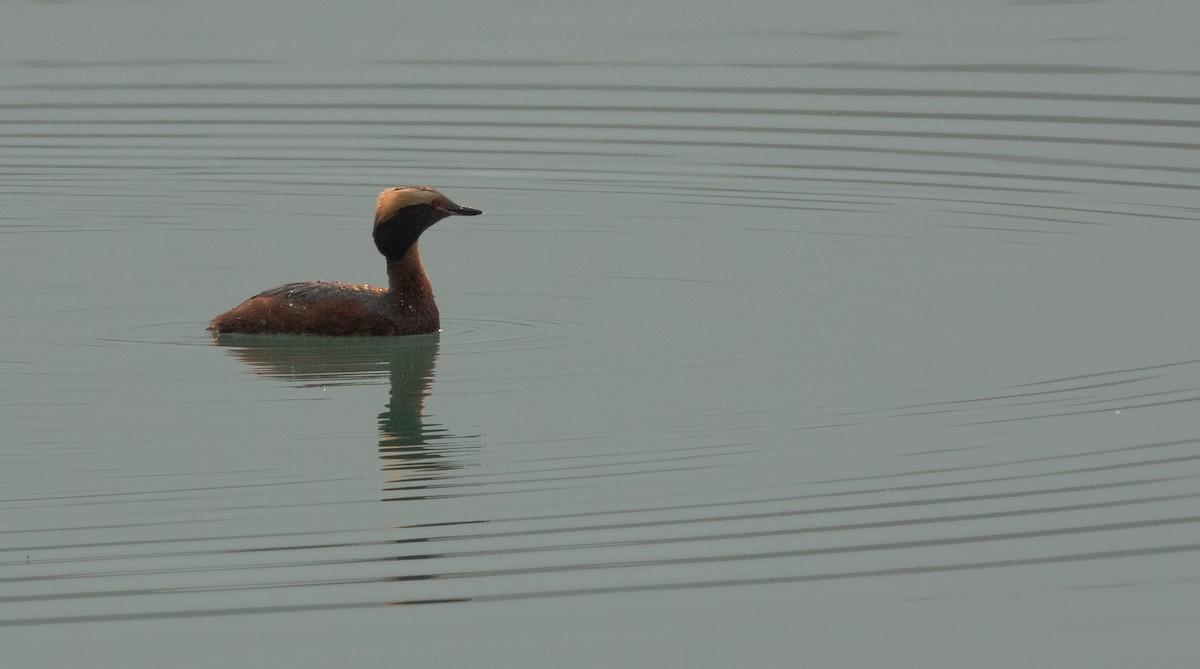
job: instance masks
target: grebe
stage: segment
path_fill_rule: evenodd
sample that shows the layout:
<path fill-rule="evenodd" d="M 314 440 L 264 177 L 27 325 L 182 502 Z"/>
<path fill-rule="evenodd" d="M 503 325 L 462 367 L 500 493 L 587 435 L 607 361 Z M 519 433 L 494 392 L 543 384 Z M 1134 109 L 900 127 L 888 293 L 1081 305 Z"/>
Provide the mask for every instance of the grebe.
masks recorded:
<path fill-rule="evenodd" d="M 430 284 L 419 257 L 417 241 L 421 233 L 440 220 L 451 215 L 480 215 L 483 211 L 458 205 L 430 186 L 386 188 L 377 199 L 373 236 L 377 248 L 387 260 L 388 288 L 326 281 L 290 283 L 264 291 L 213 319 L 208 329 L 214 333 L 297 333 L 327 335 L 407 335 L 437 332 L 440 328 L 439 315 Z"/>

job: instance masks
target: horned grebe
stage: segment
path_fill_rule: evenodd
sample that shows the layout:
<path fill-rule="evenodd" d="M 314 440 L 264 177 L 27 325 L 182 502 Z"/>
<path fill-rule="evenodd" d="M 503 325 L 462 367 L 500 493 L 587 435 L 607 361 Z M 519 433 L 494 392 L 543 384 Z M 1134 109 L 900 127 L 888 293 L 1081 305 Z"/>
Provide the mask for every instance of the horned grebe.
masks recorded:
<path fill-rule="evenodd" d="M 214 333 L 297 333 L 327 335 L 405 335 L 437 332 L 440 328 L 439 315 L 430 284 L 419 257 L 417 241 L 421 233 L 438 221 L 450 215 L 480 215 L 483 211 L 458 205 L 431 187 L 416 186 L 386 189 L 377 198 L 373 237 L 377 248 L 387 259 L 388 288 L 326 281 L 291 283 L 266 290 L 213 319 L 208 329 Z"/>

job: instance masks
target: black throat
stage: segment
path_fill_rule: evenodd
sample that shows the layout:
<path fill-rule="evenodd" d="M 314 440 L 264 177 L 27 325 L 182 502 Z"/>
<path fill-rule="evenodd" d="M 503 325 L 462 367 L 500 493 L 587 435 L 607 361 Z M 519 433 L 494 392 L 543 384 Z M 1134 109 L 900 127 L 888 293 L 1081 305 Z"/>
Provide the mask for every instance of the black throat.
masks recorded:
<path fill-rule="evenodd" d="M 443 217 L 443 214 L 428 204 L 417 204 L 407 206 L 395 211 L 388 217 L 376 220 L 373 231 L 373 236 L 377 249 L 389 260 L 400 259 L 411 249 L 423 232 Z"/>

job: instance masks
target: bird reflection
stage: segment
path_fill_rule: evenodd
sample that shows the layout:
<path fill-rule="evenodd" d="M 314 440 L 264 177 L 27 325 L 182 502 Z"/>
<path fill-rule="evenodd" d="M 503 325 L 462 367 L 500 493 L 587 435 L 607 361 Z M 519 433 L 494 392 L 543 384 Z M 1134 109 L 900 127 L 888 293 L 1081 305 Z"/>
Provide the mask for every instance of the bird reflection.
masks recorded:
<path fill-rule="evenodd" d="M 234 355 L 260 375 L 294 382 L 300 387 L 323 387 L 371 384 L 386 376 L 391 390 L 385 410 L 379 414 L 379 450 L 383 468 L 393 486 L 401 482 L 437 478 L 446 471 L 463 467 L 464 450 L 461 438 L 456 438 L 439 425 L 424 423 L 424 402 L 430 391 L 439 344 L 439 334 L 405 337 L 318 337 L 299 335 L 252 335 L 222 334 L 213 338 L 218 345 L 229 348 Z"/>

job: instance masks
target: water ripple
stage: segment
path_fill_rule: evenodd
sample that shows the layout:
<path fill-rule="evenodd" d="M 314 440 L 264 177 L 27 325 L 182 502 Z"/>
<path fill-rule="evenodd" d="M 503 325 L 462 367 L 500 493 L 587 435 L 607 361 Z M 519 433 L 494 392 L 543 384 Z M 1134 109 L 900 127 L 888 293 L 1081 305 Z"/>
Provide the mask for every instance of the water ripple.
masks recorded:
<path fill-rule="evenodd" d="M 974 593 L 995 579 L 1050 591 L 1191 579 L 1200 457 L 1189 412 L 1200 402 L 1200 368 L 1190 352 L 1193 306 L 1199 97 L 1185 91 L 1196 69 L 1063 62 L 894 62 L 841 50 L 824 60 L 579 60 L 511 56 L 359 62 L 337 77 L 271 78 L 279 61 L 249 58 L 19 58 L 0 107 L 0 189 L 12 203 L 0 225 L 19 286 L 3 293 L 6 334 L 24 348 L 0 364 L 0 381 L 19 445 L 3 452 L 0 628 L 380 610 L 408 605 L 491 606 L 524 621 L 518 602 L 690 591 L 866 581 L 901 599 L 945 596 L 951 574 L 976 575 Z M 222 292 L 277 272 L 378 269 L 369 238 L 369 191 L 400 178 L 476 191 L 488 220 L 439 227 L 427 258 L 445 311 L 441 335 L 397 340 L 207 337 L 201 320 Z M 822 49 L 876 48 L 906 39 L 903 30 L 794 30 L 720 28 L 711 39 L 820 43 Z"/>

